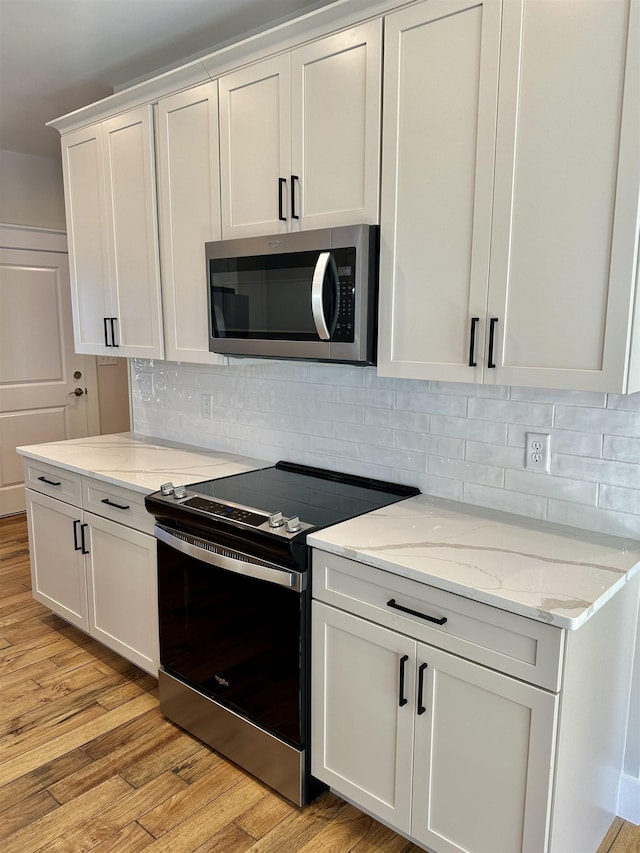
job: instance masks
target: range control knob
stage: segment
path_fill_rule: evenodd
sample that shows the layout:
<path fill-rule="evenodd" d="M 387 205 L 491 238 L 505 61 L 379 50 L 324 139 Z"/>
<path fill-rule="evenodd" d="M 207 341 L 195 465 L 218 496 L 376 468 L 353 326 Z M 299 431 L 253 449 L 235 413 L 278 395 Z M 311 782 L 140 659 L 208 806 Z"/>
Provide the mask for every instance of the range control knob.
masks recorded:
<path fill-rule="evenodd" d="M 300 530 L 301 525 L 300 524 L 300 520 L 298 516 L 294 516 L 286 520 L 286 531 L 289 533 L 294 533 Z"/>
<path fill-rule="evenodd" d="M 187 492 L 185 486 L 176 486 L 174 489 L 174 499 L 178 500 L 186 497 Z"/>
<path fill-rule="evenodd" d="M 172 494 L 174 490 L 173 482 L 167 482 L 169 483 L 162 484 L 160 488 L 161 494 L 164 496 L 168 496 Z"/>
<path fill-rule="evenodd" d="M 278 528 L 284 525 L 284 521 L 282 512 L 274 512 L 269 517 L 269 527 L 274 528 Z"/>

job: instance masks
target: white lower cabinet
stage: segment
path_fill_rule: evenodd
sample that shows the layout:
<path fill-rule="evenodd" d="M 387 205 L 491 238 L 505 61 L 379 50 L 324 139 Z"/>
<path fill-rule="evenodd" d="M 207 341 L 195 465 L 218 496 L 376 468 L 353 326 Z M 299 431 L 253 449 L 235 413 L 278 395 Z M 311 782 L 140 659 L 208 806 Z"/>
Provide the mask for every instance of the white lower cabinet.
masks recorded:
<path fill-rule="evenodd" d="M 149 523 L 140 510 L 141 495 L 47 465 L 41 492 L 28 487 L 26 491 L 33 597 L 56 613 L 155 677 L 159 666 L 156 558 L 156 539 L 148 533 Z M 104 516 L 82 509 L 83 500 L 85 506 L 104 506 Z M 26 460 L 26 481 L 31 485 L 38 481 L 28 477 L 31 460 Z M 72 491 L 62 489 L 70 481 L 77 481 L 77 488 Z M 112 519 L 116 513 L 122 514 L 122 521 Z M 57 488 L 61 490 L 59 497 L 51 497 Z"/>
<path fill-rule="evenodd" d="M 313 605 L 313 670 L 312 773 L 340 794 L 434 851 L 541 851 L 546 850 L 557 703 L 557 695 L 493 671 L 314 600 Z"/>

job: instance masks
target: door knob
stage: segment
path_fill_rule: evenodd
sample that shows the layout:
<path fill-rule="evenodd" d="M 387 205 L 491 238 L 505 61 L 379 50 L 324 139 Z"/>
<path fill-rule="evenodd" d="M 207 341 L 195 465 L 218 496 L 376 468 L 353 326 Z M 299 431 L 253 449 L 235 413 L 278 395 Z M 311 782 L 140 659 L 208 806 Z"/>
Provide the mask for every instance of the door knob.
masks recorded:
<path fill-rule="evenodd" d="M 75 372 L 74 370 L 73 377 L 74 379 L 79 380 L 82 376 L 82 375 L 81 371 L 77 370 Z"/>
<path fill-rule="evenodd" d="M 69 393 L 69 396 L 74 396 L 78 397 L 82 396 L 85 392 L 85 390 L 79 387 L 76 387 L 73 391 Z"/>

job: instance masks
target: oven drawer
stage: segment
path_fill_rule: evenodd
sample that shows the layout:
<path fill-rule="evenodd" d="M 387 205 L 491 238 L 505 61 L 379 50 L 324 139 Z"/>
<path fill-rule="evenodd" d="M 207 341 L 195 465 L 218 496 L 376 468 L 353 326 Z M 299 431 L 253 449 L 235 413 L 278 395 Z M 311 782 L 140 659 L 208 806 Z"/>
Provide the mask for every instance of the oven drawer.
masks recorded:
<path fill-rule="evenodd" d="M 125 488 L 103 482 L 94 478 L 82 477 L 82 501 L 85 509 L 94 513 L 145 533 L 153 535 L 154 531 L 154 517 L 146 510 L 144 502 L 144 494 Z"/>
<path fill-rule="evenodd" d="M 81 506 L 82 500 L 81 475 L 46 463 L 26 458 L 24 462 L 25 480 L 25 486 L 31 489 L 58 499 L 77 507 Z"/>
<path fill-rule="evenodd" d="M 319 550 L 313 549 L 313 597 L 414 638 L 502 672 L 553 691 L 559 691 L 564 633 L 558 628 L 441 590 L 395 574 Z M 397 607 L 415 611 L 423 616 L 407 613 Z"/>

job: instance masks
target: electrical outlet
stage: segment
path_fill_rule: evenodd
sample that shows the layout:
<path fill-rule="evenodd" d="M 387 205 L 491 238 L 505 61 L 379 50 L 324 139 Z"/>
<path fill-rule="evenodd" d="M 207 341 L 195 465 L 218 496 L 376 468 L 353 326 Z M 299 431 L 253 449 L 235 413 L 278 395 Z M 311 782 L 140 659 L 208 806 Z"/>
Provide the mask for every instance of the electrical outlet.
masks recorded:
<path fill-rule="evenodd" d="M 525 460 L 525 468 L 542 472 L 549 473 L 550 453 L 550 434 L 526 433 Z"/>
<path fill-rule="evenodd" d="M 208 394 L 201 394 L 201 414 L 203 418 L 211 419 L 212 414 L 212 395 Z"/>

